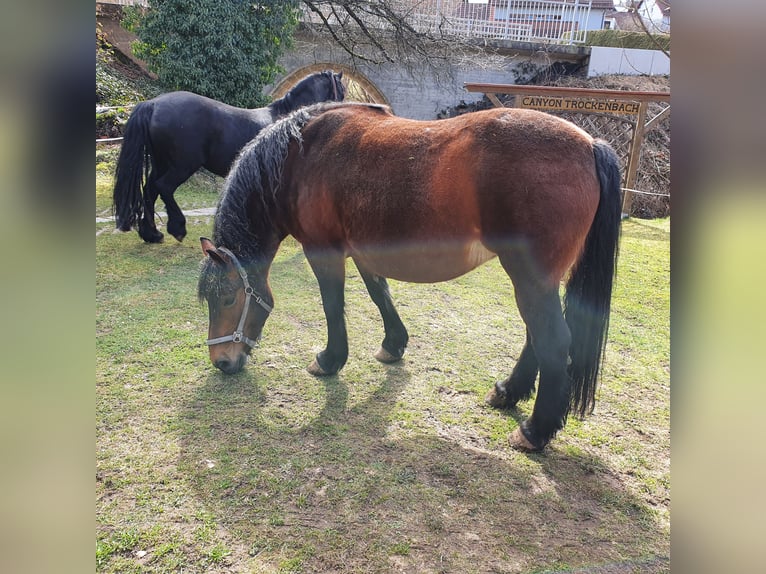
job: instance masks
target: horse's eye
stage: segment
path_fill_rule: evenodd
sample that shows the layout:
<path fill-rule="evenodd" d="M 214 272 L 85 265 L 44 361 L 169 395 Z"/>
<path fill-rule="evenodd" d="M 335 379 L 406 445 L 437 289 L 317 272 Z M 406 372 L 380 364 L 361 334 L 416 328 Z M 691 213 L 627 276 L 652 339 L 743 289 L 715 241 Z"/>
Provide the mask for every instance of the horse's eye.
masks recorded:
<path fill-rule="evenodd" d="M 221 303 L 223 307 L 230 307 L 235 304 L 236 298 L 235 294 L 229 294 L 231 295 L 226 295 L 221 299 Z"/>

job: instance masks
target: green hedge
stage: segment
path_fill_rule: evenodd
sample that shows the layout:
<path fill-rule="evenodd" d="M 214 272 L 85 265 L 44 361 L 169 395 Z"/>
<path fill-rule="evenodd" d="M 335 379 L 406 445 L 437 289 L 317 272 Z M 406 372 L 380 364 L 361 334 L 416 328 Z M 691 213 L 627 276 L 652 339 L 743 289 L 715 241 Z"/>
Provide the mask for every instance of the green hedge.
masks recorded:
<path fill-rule="evenodd" d="M 616 30 L 598 30 L 596 31 L 588 31 L 585 44 L 589 46 L 596 46 L 630 48 L 657 50 L 662 49 L 670 51 L 670 34 L 653 34 L 650 36 L 643 32 L 632 32 Z"/>

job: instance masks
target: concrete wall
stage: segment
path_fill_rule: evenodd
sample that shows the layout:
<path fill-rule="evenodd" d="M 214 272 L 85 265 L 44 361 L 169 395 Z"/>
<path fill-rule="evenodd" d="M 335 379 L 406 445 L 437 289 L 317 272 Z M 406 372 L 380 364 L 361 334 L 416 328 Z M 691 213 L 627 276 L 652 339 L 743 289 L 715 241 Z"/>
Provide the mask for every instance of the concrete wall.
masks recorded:
<path fill-rule="evenodd" d="M 550 52 L 532 52 L 519 49 L 506 49 L 504 55 L 495 49 L 477 49 L 468 53 L 464 52 L 436 70 L 419 63 L 403 66 L 399 64 L 372 64 L 360 61 L 354 63 L 345 52 L 332 43 L 318 36 L 298 35 L 292 50 L 280 59 L 280 63 L 288 73 L 274 83 L 275 88 L 284 77 L 301 70 L 319 66 L 341 68 L 347 74 L 370 83 L 381 93 L 396 115 L 413 119 L 434 119 L 441 110 L 457 105 L 462 101 L 469 103 L 480 100 L 483 94 L 467 92 L 462 86 L 466 82 L 512 84 L 530 68 L 531 61 L 538 69 L 560 60 L 572 62 L 572 53 L 562 53 L 559 58 Z M 582 58 L 582 54 L 577 53 L 576 58 Z"/>
<path fill-rule="evenodd" d="M 609 74 L 638 75 L 670 75 L 670 58 L 662 52 L 657 50 L 631 49 L 593 46 L 591 50 L 590 61 L 588 68 L 588 77 Z"/>

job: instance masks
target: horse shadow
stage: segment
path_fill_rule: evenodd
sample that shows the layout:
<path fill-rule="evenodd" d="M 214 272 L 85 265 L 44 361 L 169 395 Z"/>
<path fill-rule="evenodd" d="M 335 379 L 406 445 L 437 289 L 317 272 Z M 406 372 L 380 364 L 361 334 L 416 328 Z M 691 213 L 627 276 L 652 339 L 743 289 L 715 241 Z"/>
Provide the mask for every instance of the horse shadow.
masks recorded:
<path fill-rule="evenodd" d="M 543 454 L 521 454 L 506 448 L 482 448 L 423 426 L 422 421 L 408 420 L 400 408 L 413 378 L 405 362 L 378 368 L 377 375 L 338 375 L 317 380 L 300 369 L 249 369 L 230 377 L 213 371 L 182 407 L 180 465 L 199 499 L 237 539 L 237 544 L 255 560 L 276 560 L 291 556 L 307 571 L 524 571 L 544 565 L 620 563 L 637 571 L 658 572 L 667 566 L 669 547 L 652 513 L 609 472 L 606 464 L 592 455 L 560 450 L 555 440 Z M 477 402 L 468 408 L 479 418 L 484 407 Z M 508 412 L 509 427 L 519 420 L 519 413 Z"/>

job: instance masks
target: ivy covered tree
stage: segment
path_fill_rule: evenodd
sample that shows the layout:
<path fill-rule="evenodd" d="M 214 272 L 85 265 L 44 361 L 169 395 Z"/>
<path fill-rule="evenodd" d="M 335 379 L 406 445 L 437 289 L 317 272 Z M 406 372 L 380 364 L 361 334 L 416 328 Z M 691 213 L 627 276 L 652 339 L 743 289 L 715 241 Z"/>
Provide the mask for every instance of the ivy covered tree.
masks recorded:
<path fill-rule="evenodd" d="M 298 0 L 148 0 L 149 8 L 139 17 L 134 29 L 140 41 L 133 47 L 137 56 L 145 60 L 164 87 L 170 90 L 188 90 L 235 106 L 252 108 L 267 104 L 262 94 L 263 87 L 273 81 L 279 69 L 277 59 L 290 44 L 297 21 Z"/>

